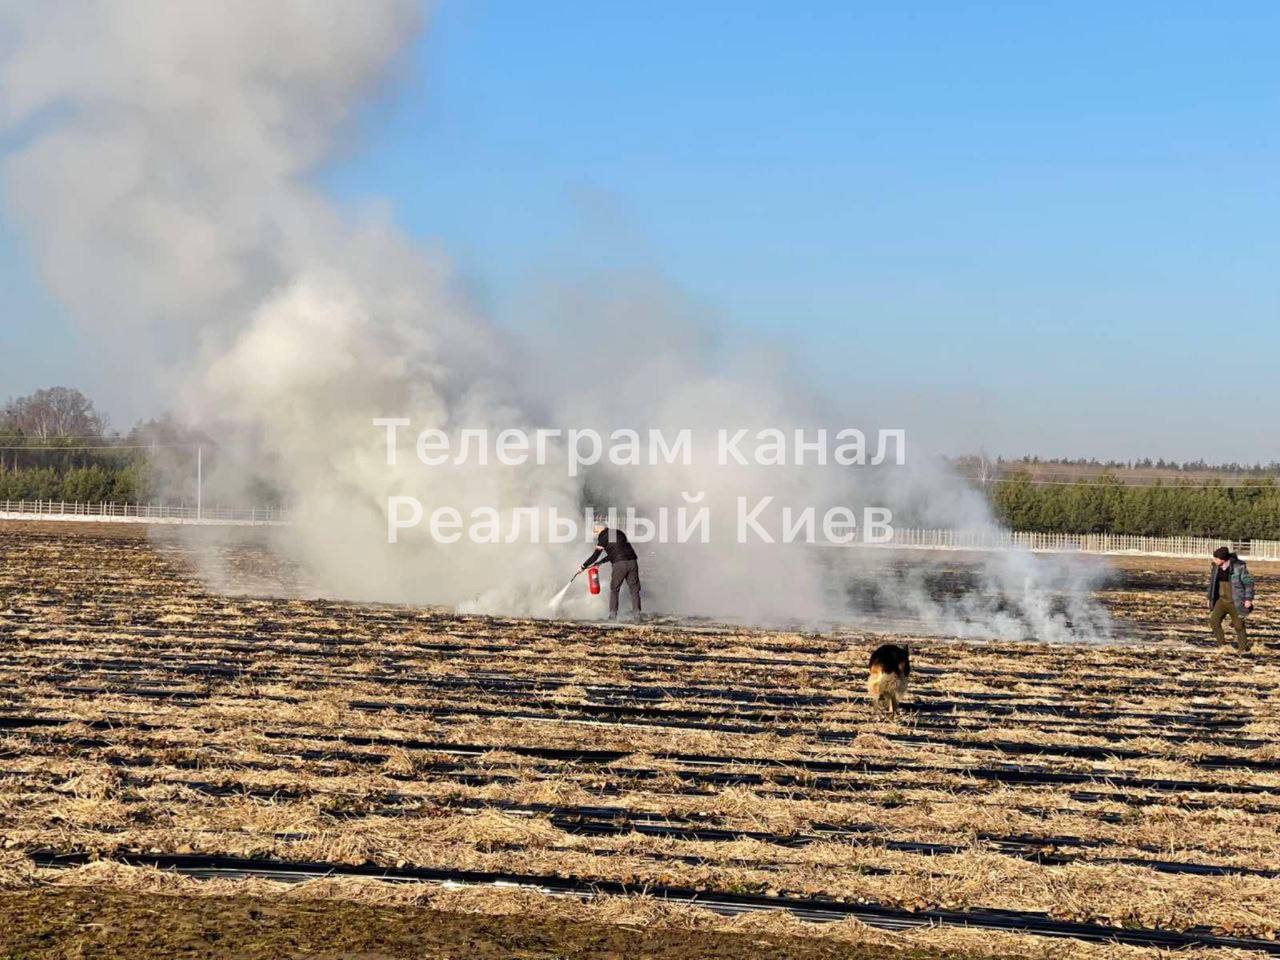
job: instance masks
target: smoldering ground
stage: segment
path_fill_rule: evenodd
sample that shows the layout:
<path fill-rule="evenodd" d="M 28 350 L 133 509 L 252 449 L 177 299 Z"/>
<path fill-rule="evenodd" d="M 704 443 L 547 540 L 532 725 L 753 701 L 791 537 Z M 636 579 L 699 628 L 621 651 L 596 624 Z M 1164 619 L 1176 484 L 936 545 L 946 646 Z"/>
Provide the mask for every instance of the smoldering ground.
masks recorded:
<path fill-rule="evenodd" d="M 968 527 L 992 523 L 981 498 L 918 449 L 893 472 L 792 468 L 718 469 L 713 451 L 695 451 L 694 462 L 632 472 L 608 467 L 570 478 L 561 465 L 423 467 L 407 457 L 389 467 L 373 417 L 402 416 L 449 432 L 550 426 L 713 431 L 720 428 L 898 427 L 859 422 L 856 384 L 834 401 L 806 387 L 771 347 L 718 343 L 702 314 L 660 278 L 639 274 L 565 286 L 547 310 L 529 309 L 530 341 L 496 329 L 462 294 L 447 260 L 380 217 L 338 209 L 316 184 L 315 172 L 349 147 L 361 106 L 386 92 L 405 53 L 430 18 L 413 0 L 286 0 L 266 5 L 239 0 L 211 6 L 68 2 L 1 6 L 0 128 L 12 145 L 3 156 L 4 200 L 48 286 L 78 322 L 84 339 L 137 374 L 130 381 L 153 407 L 174 406 L 220 442 L 219 466 L 208 478 L 208 496 L 240 503 L 265 484 L 278 491 L 295 519 L 280 554 L 305 566 L 316 590 L 331 596 L 454 604 L 491 612 L 541 612 L 582 551 L 545 543 L 441 544 L 424 535 L 385 542 L 387 496 L 409 493 L 427 504 L 514 511 L 534 506 L 576 516 L 595 491 L 644 514 L 699 492 L 712 512 L 731 516 L 737 497 L 775 496 L 801 508 L 888 506 L 899 523 Z M 849 595 L 820 552 L 749 548 L 725 538 L 662 551 L 662 601 L 670 611 L 770 619 L 849 615 Z M 971 623 L 994 634 L 1099 633 L 1104 618 L 1084 609 L 1063 621 L 1043 597 L 1065 590 L 1024 555 L 1006 553 L 983 566 L 984 592 L 1001 601 L 948 603 L 908 589 L 899 598 L 905 611 L 939 624 Z"/>

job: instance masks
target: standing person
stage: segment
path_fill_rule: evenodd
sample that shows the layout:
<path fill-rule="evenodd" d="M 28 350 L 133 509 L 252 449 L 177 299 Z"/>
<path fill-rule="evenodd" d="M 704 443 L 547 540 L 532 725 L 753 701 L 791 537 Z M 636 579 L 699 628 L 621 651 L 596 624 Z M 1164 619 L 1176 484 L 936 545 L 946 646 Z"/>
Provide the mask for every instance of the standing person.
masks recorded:
<path fill-rule="evenodd" d="M 597 536 L 597 547 L 582 565 L 583 571 L 593 565 L 602 554 L 611 565 L 609 611 L 609 620 L 617 619 L 619 603 L 619 594 L 624 582 L 629 586 L 633 613 L 637 620 L 642 619 L 641 592 L 637 554 L 623 531 L 608 528 L 604 522 L 597 520 L 593 528 Z"/>
<path fill-rule="evenodd" d="M 1246 563 L 1225 546 L 1214 550 L 1208 594 L 1208 601 L 1211 612 L 1209 620 L 1214 637 L 1218 643 L 1225 643 L 1226 639 L 1222 624 L 1223 618 L 1230 617 L 1232 626 L 1236 634 L 1236 648 L 1241 652 L 1247 651 L 1251 644 L 1246 633 L 1244 617 L 1252 611 L 1254 596 L 1254 579 L 1248 570 Z"/>

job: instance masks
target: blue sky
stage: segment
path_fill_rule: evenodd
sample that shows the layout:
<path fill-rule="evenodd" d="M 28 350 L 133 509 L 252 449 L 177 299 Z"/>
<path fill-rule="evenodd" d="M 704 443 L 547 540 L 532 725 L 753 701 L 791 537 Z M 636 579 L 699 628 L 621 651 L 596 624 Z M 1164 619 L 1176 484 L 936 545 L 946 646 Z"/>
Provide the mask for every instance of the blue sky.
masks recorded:
<path fill-rule="evenodd" d="M 1280 343 L 1280 72 L 1274 67 L 1280 5 L 1272 3 L 753 3 L 444 2 L 432 30 L 414 50 L 394 88 L 361 119 L 360 136 L 319 178 L 344 203 L 384 202 L 402 226 L 448 252 L 480 304 L 502 324 L 521 326 L 540 287 L 606 271 L 645 271 L 677 287 L 728 342 L 761 335 L 795 353 L 797 366 L 821 388 L 865 394 L 938 445 L 997 453 L 1269 460 L 1280 455 L 1268 426 L 1280 413 L 1274 382 Z M 0 279 L 13 309 L 40 321 L 19 326 L 10 392 L 83 375 L 86 358 L 0 217 Z M 1233 383 L 1248 414 L 1223 405 Z"/>

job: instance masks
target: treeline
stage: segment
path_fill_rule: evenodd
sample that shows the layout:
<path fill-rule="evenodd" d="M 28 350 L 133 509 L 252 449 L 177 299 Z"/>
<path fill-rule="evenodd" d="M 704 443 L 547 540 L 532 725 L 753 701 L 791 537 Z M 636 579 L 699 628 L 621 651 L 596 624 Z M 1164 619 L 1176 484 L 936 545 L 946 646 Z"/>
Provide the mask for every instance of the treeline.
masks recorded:
<path fill-rule="evenodd" d="M 95 463 L 89 466 L 77 467 L 61 471 L 53 467 L 43 467 L 10 470 L 0 473 L 0 500 L 46 500 L 76 502 L 102 502 L 131 503 L 144 502 L 151 499 L 146 467 L 142 464 L 107 465 Z"/>
<path fill-rule="evenodd" d="M 1243 464 L 1234 462 L 1211 464 L 1201 459 L 1190 461 L 1177 461 L 1147 458 L 1122 461 L 1118 460 L 1099 460 L 1092 458 L 1043 458 L 1035 456 L 1013 459 L 996 458 L 996 466 L 1006 469 L 1015 469 L 1020 466 L 1033 467 L 1067 467 L 1111 472 L 1124 470 L 1147 471 L 1164 471 L 1174 473 L 1217 473 L 1238 476 L 1248 475 L 1272 477 L 1280 473 L 1280 462 Z"/>
<path fill-rule="evenodd" d="M 1160 482 L 1144 485 L 1124 484 L 1112 475 L 1084 482 L 1044 483 L 1022 473 L 989 484 L 986 489 L 998 519 L 1013 530 L 1034 532 L 1107 533 L 1160 536 L 1190 535 L 1234 540 L 1253 539 L 1280 539 L 1280 487 L 1271 479 L 1251 479 L 1235 484 Z"/>
<path fill-rule="evenodd" d="M 182 479 L 194 475 L 194 438 L 168 419 L 144 421 L 125 434 L 109 431 L 107 421 L 84 394 L 72 388 L 51 387 L 8 401 L 0 411 L 0 500 L 46 500 L 84 502 L 140 503 L 172 496 L 172 490 L 183 490 Z"/>
<path fill-rule="evenodd" d="M 1108 533 L 1160 536 L 1190 535 L 1229 539 L 1280 539 L 1280 488 L 1274 478 L 1278 465 L 1216 465 L 1142 460 L 1123 463 L 1088 460 L 995 460 L 971 456 L 951 461 L 955 468 L 985 492 L 999 521 L 1014 530 L 1033 532 Z M 168 418 L 141 422 L 126 433 L 113 432 L 91 401 L 76 389 L 56 386 L 8 401 L 0 411 L 0 500 L 139 503 L 195 499 L 196 447 L 204 448 L 206 474 L 216 461 L 217 448 L 208 437 L 185 430 Z M 1162 478 L 1123 481 L 1116 473 L 1154 468 L 1187 473 L 1228 472 L 1246 479 Z M 279 494 L 265 480 L 255 479 L 242 494 L 255 506 L 280 506 Z M 1047 480 L 1041 473 L 1045 465 L 1099 468 L 1098 475 L 1067 480 Z"/>
<path fill-rule="evenodd" d="M 950 458 L 950 462 L 959 472 L 975 478 L 1010 477 L 1024 473 L 1034 476 L 1097 477 L 1105 473 L 1115 474 L 1122 481 L 1138 481 L 1165 475 L 1172 481 L 1182 475 L 1220 475 L 1233 478 L 1280 478 L 1280 461 L 1265 463 L 1208 463 L 1202 459 L 1187 461 L 1146 458 L 1127 460 L 1101 460 L 1094 458 L 1051 458 L 1035 456 L 1016 458 L 995 457 L 990 458 L 979 455 L 964 455 Z"/>

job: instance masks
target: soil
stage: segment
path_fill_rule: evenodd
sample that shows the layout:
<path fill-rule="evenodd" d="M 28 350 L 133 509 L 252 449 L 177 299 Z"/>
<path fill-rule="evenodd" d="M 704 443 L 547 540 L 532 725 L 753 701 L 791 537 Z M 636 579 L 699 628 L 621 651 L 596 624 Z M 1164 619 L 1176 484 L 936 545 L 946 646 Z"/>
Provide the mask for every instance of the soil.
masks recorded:
<path fill-rule="evenodd" d="M 0 959 L 31 960 L 66 957 L 147 960 L 235 958 L 241 960 L 551 960 L 556 957 L 589 960 L 684 960 L 750 957 L 756 960 L 877 960 L 890 956 L 889 951 L 821 940 L 671 929 L 641 929 L 531 917 L 492 917 L 409 907 L 391 909 L 341 902 L 299 902 L 239 897 L 182 897 L 46 889 L 0 894 Z M 901 960 L 932 960 L 963 955 L 913 951 L 892 953 Z"/>
<path fill-rule="evenodd" d="M 7 538 L 17 535 L 52 535 L 68 537 L 89 537 L 131 539 L 145 539 L 151 526 L 145 523 L 41 520 L 0 520 L 0 536 Z"/>
<path fill-rule="evenodd" d="M 264 532 L 142 531 L 133 525 L 0 524 L 0 890 L 0 960 L 22 957 L 883 957 L 881 932 L 805 931 L 670 917 L 594 902 L 580 913 L 507 901 L 483 909 L 403 886 L 333 885 L 310 899 L 256 880 L 183 880 L 109 862 L 131 851 L 526 874 L 623 885 L 829 897 L 905 909 L 1030 910 L 1065 921 L 1172 930 L 1207 927 L 1250 938 L 1280 933 L 1280 753 L 1273 691 L 1280 682 L 1280 621 L 1268 603 L 1277 575 L 1261 566 L 1249 655 L 1209 644 L 1203 587 L 1208 562 L 1125 557 L 1094 593 L 1115 621 L 1113 643 L 967 642 L 909 631 L 914 671 L 901 717 L 888 722 L 863 701 L 867 655 L 887 634 L 865 621 L 829 633 L 670 622 L 606 629 L 594 623 L 469 616 L 423 608 L 317 599 L 296 589 L 297 573 L 259 545 Z M 1011 950 L 986 933 L 949 926 L 914 931 L 897 949 L 960 949 L 1052 957 L 1112 960 L 1111 947 L 1024 938 Z M 929 558 L 929 583 L 945 598 L 983 589 L 967 557 Z M 87 854 L 105 861 L 64 871 L 32 870 L 26 855 L 37 850 Z M 208 538 L 197 570 L 188 537 Z"/>

